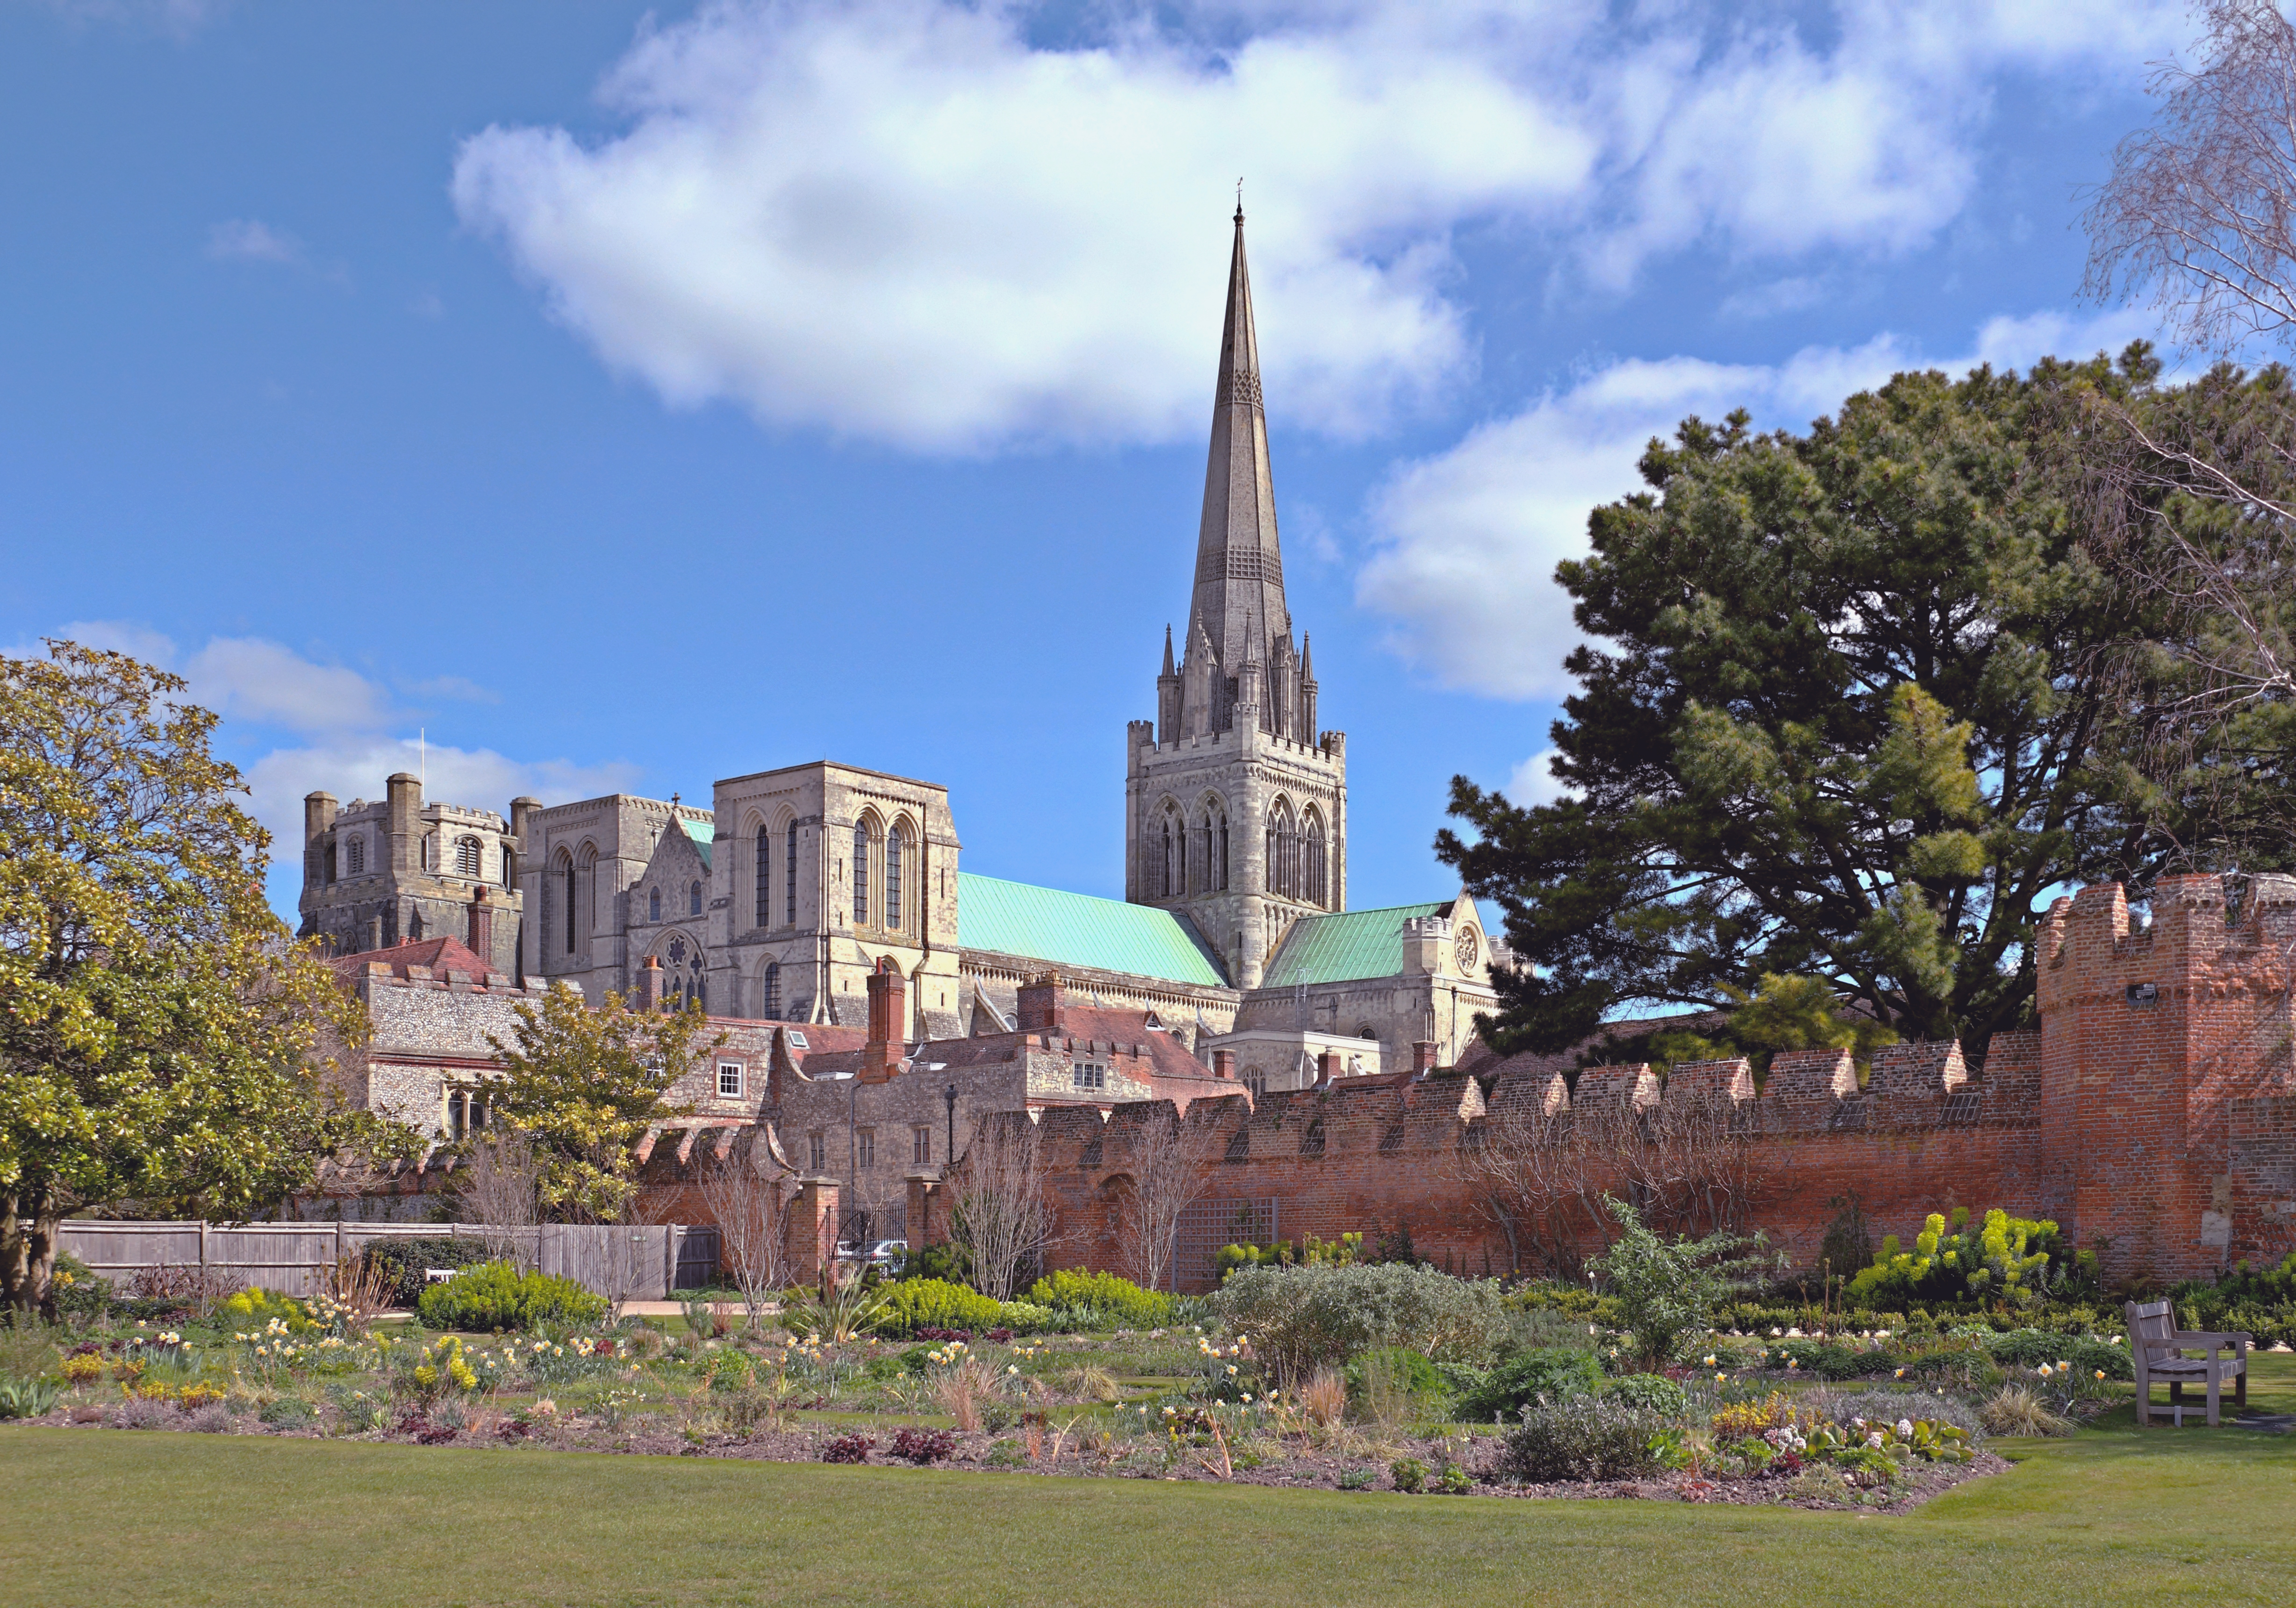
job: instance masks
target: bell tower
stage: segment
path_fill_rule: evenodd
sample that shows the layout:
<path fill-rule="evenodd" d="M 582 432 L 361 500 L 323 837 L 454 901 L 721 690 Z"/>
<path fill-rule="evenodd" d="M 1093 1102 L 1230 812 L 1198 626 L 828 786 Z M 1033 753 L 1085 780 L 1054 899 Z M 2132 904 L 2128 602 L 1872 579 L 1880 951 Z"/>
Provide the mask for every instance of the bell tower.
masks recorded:
<path fill-rule="evenodd" d="M 1168 626 L 1153 720 L 1132 722 L 1128 738 L 1127 899 L 1185 914 L 1219 957 L 1233 986 L 1254 988 L 1282 935 L 1301 914 L 1345 909 L 1346 795 L 1343 732 L 1318 731 L 1317 691 L 1308 643 L 1295 640 L 1283 584 L 1241 207 L 1237 210 L 1188 624 L 1177 655 Z"/>

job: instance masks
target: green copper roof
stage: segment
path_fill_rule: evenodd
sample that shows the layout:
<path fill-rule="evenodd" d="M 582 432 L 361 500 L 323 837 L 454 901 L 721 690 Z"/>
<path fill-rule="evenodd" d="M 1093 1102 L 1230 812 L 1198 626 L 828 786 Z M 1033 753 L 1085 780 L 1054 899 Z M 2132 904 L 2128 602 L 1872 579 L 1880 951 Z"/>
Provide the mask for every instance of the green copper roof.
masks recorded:
<path fill-rule="evenodd" d="M 959 942 L 965 948 L 1042 959 L 1047 962 L 1214 986 L 1226 986 L 1217 962 L 1192 925 L 1171 911 L 962 872 L 958 874 Z"/>
<path fill-rule="evenodd" d="M 679 823 L 697 848 L 705 869 L 710 869 L 716 829 L 713 822 L 700 821 L 680 817 Z"/>
<path fill-rule="evenodd" d="M 1303 917 L 1288 931 L 1260 985 L 1270 988 L 1341 982 L 1392 975 L 1403 971 L 1401 926 L 1406 918 L 1449 915 L 1453 903 L 1447 902 Z"/>

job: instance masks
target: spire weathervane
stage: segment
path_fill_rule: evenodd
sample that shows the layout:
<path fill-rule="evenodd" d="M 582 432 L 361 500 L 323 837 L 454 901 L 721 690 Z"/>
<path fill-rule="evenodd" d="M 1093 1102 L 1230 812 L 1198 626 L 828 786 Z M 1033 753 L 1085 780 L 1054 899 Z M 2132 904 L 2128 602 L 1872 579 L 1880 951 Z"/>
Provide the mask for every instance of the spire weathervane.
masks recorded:
<path fill-rule="evenodd" d="M 1243 216 L 1242 203 L 1242 177 L 1239 176 L 1236 182 L 1235 209 L 1235 221 L 1240 223 Z"/>

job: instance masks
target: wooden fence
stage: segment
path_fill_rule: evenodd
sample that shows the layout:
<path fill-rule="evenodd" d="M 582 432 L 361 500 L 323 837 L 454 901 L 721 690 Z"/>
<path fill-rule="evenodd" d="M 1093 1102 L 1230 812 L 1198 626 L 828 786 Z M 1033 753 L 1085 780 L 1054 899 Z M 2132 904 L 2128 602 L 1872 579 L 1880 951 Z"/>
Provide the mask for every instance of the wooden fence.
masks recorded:
<path fill-rule="evenodd" d="M 418 1237 L 484 1238 L 505 1232 L 468 1224 L 263 1222 L 224 1227 L 201 1221 L 124 1221 L 78 1220 L 63 1223 L 59 1248 L 122 1287 L 139 1272 L 163 1269 L 197 1270 L 221 1287 L 258 1286 L 300 1296 L 317 1293 L 338 1261 L 377 1240 Z M 516 1231 L 518 1260 L 544 1272 L 571 1277 L 604 1295 L 659 1301 L 676 1289 L 698 1287 L 710 1281 L 717 1270 L 719 1236 L 715 1227 L 546 1225 Z"/>

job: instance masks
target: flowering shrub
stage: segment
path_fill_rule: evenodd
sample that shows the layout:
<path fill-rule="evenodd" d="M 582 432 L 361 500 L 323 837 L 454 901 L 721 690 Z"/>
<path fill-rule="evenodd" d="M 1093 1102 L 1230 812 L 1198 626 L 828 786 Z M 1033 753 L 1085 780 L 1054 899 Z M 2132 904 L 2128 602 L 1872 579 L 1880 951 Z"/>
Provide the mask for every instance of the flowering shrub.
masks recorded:
<path fill-rule="evenodd" d="M 261 1330 L 275 1323 L 280 1326 L 277 1332 L 301 1335 L 316 1327 L 303 1303 L 293 1298 L 270 1291 L 251 1288 L 242 1290 L 219 1302 L 213 1319 L 217 1326 L 234 1330 Z"/>
<path fill-rule="evenodd" d="M 426 1287 L 417 1306 L 422 1323 L 431 1328 L 504 1332 L 530 1328 L 541 1324 L 593 1322 L 605 1316 L 606 1301 L 573 1279 L 535 1272 L 521 1274 L 511 1262 L 493 1261 L 465 1269 L 448 1281 Z"/>
<path fill-rule="evenodd" d="M 885 1302 L 878 1321 L 885 1333 L 923 1335 L 925 1329 L 978 1331 L 996 1326 L 1001 1318 L 998 1302 L 965 1286 L 935 1278 L 904 1279 L 884 1286 Z"/>
<path fill-rule="evenodd" d="M 2059 1228 L 2054 1220 L 2013 1219 L 1998 1207 L 1987 1212 L 1977 1234 L 1967 1233 L 1968 1208 L 1954 1209 L 1950 1233 L 1945 1214 L 1930 1213 L 1912 1251 L 1901 1251 L 1896 1236 L 1886 1237 L 1878 1260 L 1851 1278 L 1847 1294 L 1854 1301 L 1902 1304 L 1915 1301 L 2006 1301 L 2018 1307 L 2038 1303 L 2046 1283 L 2053 1252 L 2059 1248 Z"/>
<path fill-rule="evenodd" d="M 1028 1301 L 1035 1305 L 1091 1313 L 1110 1323 L 1138 1328 L 1164 1327 L 1173 1320 L 1170 1297 L 1146 1290 L 1113 1273 L 1062 1269 L 1039 1279 L 1028 1294 Z"/>
<path fill-rule="evenodd" d="M 104 1371 L 104 1365 L 100 1357 L 92 1354 L 76 1353 L 63 1360 L 61 1370 L 63 1379 L 70 1384 L 76 1387 L 92 1384 L 101 1379 Z"/>
<path fill-rule="evenodd" d="M 424 1347 L 404 1368 L 398 1382 L 403 1393 L 425 1405 L 452 1392 L 470 1392 L 480 1387 L 477 1374 L 465 1356 L 461 1338 L 450 1335 L 430 1346 Z"/>
<path fill-rule="evenodd" d="M 1764 1401 L 1732 1403 L 1717 1409 L 1709 1422 L 1717 1440 L 1730 1440 L 1758 1436 L 1778 1426 L 1792 1424 L 1797 1416 L 1797 1408 L 1784 1393 L 1774 1391 Z"/>

